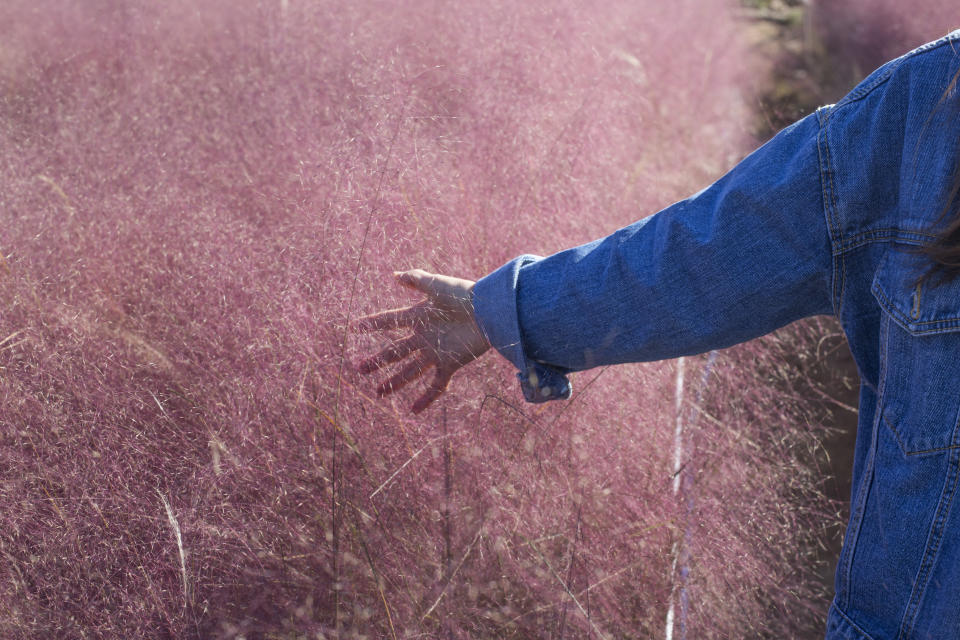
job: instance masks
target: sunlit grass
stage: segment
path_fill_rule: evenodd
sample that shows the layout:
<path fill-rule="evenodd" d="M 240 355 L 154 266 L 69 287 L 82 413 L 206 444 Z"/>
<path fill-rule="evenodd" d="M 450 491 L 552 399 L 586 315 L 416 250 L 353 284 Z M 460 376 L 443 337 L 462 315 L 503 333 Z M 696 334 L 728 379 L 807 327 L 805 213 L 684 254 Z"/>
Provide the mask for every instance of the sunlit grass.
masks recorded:
<path fill-rule="evenodd" d="M 825 600 L 811 579 L 810 545 L 830 513 L 809 462 L 818 431 L 800 397 L 806 383 L 795 358 L 818 335 L 811 325 L 723 354 L 701 383 L 704 358 L 686 359 L 684 492 L 673 493 L 676 362 L 579 373 L 574 398 L 557 406 L 523 406 L 510 369 L 493 355 L 455 379 L 450 395 L 419 419 L 405 412 L 410 398 L 381 401 L 353 368 L 376 344 L 348 328 L 359 315 L 407 301 L 392 285 L 391 271 L 415 266 L 476 278 L 521 252 L 547 253 L 605 234 L 706 185 L 751 148 L 743 77 L 756 71 L 723 2 L 373 2 L 89 2 L 11 1 L 0 11 L 0 293 L 0 575 L 0 635 L 12 637 L 258 637 L 659 638 L 677 588 L 676 544 L 688 545 L 689 624 L 696 637 L 791 636 L 818 623 Z"/>

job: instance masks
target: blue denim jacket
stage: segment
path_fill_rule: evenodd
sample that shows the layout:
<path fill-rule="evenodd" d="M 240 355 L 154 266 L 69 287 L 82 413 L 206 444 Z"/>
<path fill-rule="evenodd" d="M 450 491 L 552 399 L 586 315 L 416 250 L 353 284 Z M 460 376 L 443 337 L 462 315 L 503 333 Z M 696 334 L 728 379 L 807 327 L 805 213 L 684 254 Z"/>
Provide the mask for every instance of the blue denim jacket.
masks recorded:
<path fill-rule="evenodd" d="M 526 399 L 537 401 L 570 396 L 566 373 L 602 365 L 670 358 L 728 346 L 762 335 L 797 319 L 816 314 L 835 314 L 845 330 L 862 379 L 850 518 L 836 576 L 836 595 L 828 617 L 827 639 L 960 639 L 960 279 L 945 283 L 917 282 L 927 265 L 914 248 L 930 242 L 960 157 L 960 96 L 940 100 L 960 66 L 960 30 L 880 67 L 843 99 L 791 125 L 707 189 L 597 241 L 547 257 L 521 256 L 479 281 L 473 290 L 477 321 L 494 347 L 517 367 Z"/>

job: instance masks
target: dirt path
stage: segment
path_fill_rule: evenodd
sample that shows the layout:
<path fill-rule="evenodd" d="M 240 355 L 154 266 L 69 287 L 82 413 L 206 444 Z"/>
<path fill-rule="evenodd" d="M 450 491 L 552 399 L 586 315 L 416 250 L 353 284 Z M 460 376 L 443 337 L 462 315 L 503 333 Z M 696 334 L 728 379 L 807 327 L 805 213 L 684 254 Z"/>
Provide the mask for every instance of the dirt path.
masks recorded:
<path fill-rule="evenodd" d="M 742 19 L 748 22 L 751 42 L 760 56 L 770 61 L 770 76 L 762 81 L 758 88 L 754 133 L 760 139 L 767 139 L 786 126 L 823 105 L 837 101 L 849 88 L 849 73 L 835 68 L 815 31 L 807 3 L 800 0 L 743 0 Z M 811 402 L 823 404 L 822 421 L 832 435 L 824 442 L 813 463 L 830 476 L 823 489 L 840 505 L 840 520 L 847 521 L 854 447 L 856 432 L 859 379 L 856 367 L 838 322 L 831 320 L 815 351 L 808 373 L 811 383 Z M 842 542 L 843 526 L 829 525 L 823 533 L 823 585 L 832 594 L 835 566 Z"/>

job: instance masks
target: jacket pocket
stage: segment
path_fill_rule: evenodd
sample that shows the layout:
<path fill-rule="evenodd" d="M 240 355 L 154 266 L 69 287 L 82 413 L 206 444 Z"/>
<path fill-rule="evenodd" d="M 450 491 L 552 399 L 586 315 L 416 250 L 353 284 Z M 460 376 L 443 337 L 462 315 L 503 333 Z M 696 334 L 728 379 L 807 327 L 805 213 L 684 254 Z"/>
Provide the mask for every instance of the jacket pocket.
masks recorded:
<path fill-rule="evenodd" d="M 940 451 L 960 446 L 957 427 L 960 410 L 960 278 L 947 282 L 928 281 L 917 283 L 928 263 L 926 257 L 894 248 L 886 253 L 872 283 L 872 292 L 883 311 L 880 334 L 881 380 L 878 388 L 880 417 L 892 431 L 903 452 L 908 455 Z"/>

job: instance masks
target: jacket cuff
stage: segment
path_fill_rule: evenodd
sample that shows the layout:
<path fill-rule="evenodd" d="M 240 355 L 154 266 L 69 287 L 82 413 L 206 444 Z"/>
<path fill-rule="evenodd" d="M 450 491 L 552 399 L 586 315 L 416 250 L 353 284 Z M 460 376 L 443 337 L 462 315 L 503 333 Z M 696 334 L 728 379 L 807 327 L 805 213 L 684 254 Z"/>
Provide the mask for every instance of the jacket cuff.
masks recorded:
<path fill-rule="evenodd" d="M 517 307 L 517 292 L 520 269 L 525 265 L 542 260 L 540 256 L 524 255 L 512 260 L 475 283 L 473 290 L 473 305 L 476 322 L 492 346 L 518 369 L 518 377 L 523 395 L 527 401 L 536 403 L 563 398 L 569 398 L 573 389 L 566 376 L 567 370 L 531 360 L 526 356 L 523 347 Z"/>

